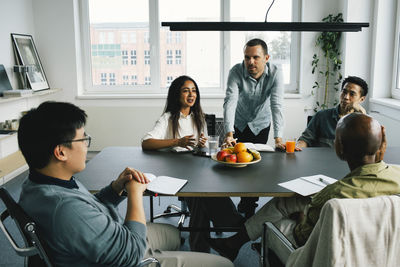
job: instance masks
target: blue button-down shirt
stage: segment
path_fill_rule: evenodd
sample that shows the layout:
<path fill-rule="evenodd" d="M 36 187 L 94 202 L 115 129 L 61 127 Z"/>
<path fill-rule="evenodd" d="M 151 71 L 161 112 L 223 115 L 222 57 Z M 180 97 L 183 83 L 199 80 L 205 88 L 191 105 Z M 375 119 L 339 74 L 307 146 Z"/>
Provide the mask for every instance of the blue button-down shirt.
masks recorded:
<path fill-rule="evenodd" d="M 283 137 L 284 120 L 282 110 L 283 95 L 284 93 L 282 72 L 274 65 L 267 62 L 264 72 L 261 77 L 257 80 L 250 76 L 245 66 L 244 62 L 234 66 L 230 71 L 227 84 L 226 95 L 224 102 L 224 128 L 225 132 L 234 132 L 234 125 L 242 132 L 248 125 L 253 134 L 258 135 L 261 130 L 267 127 L 271 124 L 271 114 L 272 114 L 274 137 Z"/>

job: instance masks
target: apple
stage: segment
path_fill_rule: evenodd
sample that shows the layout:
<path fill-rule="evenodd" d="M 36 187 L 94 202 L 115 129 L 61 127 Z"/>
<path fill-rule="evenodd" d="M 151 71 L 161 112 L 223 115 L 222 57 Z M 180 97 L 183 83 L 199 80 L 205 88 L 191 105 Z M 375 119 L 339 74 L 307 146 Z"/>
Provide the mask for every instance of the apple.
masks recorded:
<path fill-rule="evenodd" d="M 226 156 L 225 159 L 226 162 L 235 163 L 237 162 L 237 158 L 236 154 L 230 154 Z"/>
<path fill-rule="evenodd" d="M 222 150 L 218 152 L 217 155 L 217 160 L 222 161 L 224 161 L 225 157 L 230 154 L 226 151 Z"/>

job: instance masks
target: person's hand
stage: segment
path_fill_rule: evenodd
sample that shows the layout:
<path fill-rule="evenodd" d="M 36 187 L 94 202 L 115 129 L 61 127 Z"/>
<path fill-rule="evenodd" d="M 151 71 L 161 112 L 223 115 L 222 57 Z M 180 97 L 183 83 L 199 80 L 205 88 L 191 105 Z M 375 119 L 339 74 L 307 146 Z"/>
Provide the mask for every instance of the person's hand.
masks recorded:
<path fill-rule="evenodd" d="M 233 137 L 233 133 L 231 132 L 230 132 L 226 134 L 222 147 L 223 148 L 234 146 L 236 144 L 236 140 L 238 140 Z"/>
<path fill-rule="evenodd" d="M 132 180 L 135 180 L 140 183 L 145 184 L 149 183 L 151 181 L 147 179 L 147 178 L 143 173 L 132 168 L 127 167 L 124 170 L 114 182 L 113 180 L 112 186 L 113 190 L 118 194 L 121 194 L 124 188 L 125 188 L 125 184 Z"/>
<path fill-rule="evenodd" d="M 135 180 L 131 180 L 125 184 L 125 188 L 128 194 L 128 195 L 133 194 L 138 194 L 141 196 L 142 196 L 144 191 L 146 190 L 147 186 L 148 185 L 144 183 L 140 183 Z"/>
<path fill-rule="evenodd" d="M 345 115 L 356 112 L 364 114 L 366 114 L 366 110 L 359 104 L 361 103 L 352 103 L 352 104 L 347 106 L 345 110 L 345 114 L 342 115 Z"/>
<path fill-rule="evenodd" d="M 357 103 L 353 105 L 353 112 L 357 112 L 359 113 L 366 114 L 366 109 L 365 111 L 364 107 L 361 106 L 360 103 Z"/>
<path fill-rule="evenodd" d="M 302 148 L 296 144 L 295 149 L 295 151 L 302 151 Z"/>
<path fill-rule="evenodd" d="M 275 140 L 275 149 L 283 151 L 287 150 L 286 149 L 286 145 L 283 143 L 282 138 L 278 137 L 276 137 Z"/>
<path fill-rule="evenodd" d="M 203 146 L 204 148 L 208 139 L 204 134 L 205 133 L 201 133 L 200 138 L 199 136 L 199 140 L 197 146 L 202 148 Z"/>
<path fill-rule="evenodd" d="M 179 139 L 178 140 L 178 146 L 183 147 L 189 150 L 193 149 L 190 147 L 194 147 L 196 143 L 195 143 L 196 141 L 194 137 L 194 135 L 187 135 L 189 136 L 185 136 Z"/>
<path fill-rule="evenodd" d="M 383 126 L 381 126 L 382 136 L 382 142 L 380 147 L 376 153 L 375 158 L 375 162 L 379 162 L 383 160 L 385 152 L 386 152 L 387 144 L 386 138 L 385 127 Z"/>

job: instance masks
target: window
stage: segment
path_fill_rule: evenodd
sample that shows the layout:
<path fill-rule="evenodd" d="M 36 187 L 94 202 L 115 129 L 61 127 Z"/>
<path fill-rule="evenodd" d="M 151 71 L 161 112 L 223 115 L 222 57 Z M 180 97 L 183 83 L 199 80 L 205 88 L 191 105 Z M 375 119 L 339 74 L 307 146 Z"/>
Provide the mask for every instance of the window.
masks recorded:
<path fill-rule="evenodd" d="M 150 52 L 149 50 L 145 50 L 144 53 L 144 60 L 146 65 L 149 65 L 150 63 Z"/>
<path fill-rule="evenodd" d="M 123 85 L 129 85 L 129 80 L 128 82 L 129 76 L 130 75 L 123 75 Z"/>
<path fill-rule="evenodd" d="M 393 98 L 400 99 L 400 17 L 399 19 L 400 11 L 400 1 L 398 1 L 397 6 L 397 19 L 396 26 L 395 45 L 395 49 L 394 53 L 395 57 L 394 64 L 393 78 L 392 95 Z"/>
<path fill-rule="evenodd" d="M 166 43 L 168 44 L 172 43 L 172 31 L 171 33 L 170 31 L 166 33 L 167 35 L 166 39 Z"/>
<path fill-rule="evenodd" d="M 175 50 L 175 56 L 176 62 L 174 63 L 179 64 L 183 63 L 181 61 L 181 50 Z"/>
<path fill-rule="evenodd" d="M 124 50 L 122 52 L 122 64 L 124 65 L 128 65 L 128 51 Z"/>
<path fill-rule="evenodd" d="M 82 33 L 85 75 L 85 88 L 87 93 L 166 93 L 170 78 L 185 75 L 193 76 L 203 93 L 224 95 L 229 68 L 243 60 L 243 47 L 246 41 L 255 37 L 263 38 L 268 44 L 272 62 L 282 66 L 286 92 L 297 92 L 297 85 L 299 50 L 298 33 L 290 32 L 204 32 L 200 31 L 172 32 L 166 27 L 161 27 L 161 21 L 264 21 L 270 1 L 260 0 L 253 0 L 251 6 L 240 0 L 208 0 L 198 1 L 162 0 L 158 1 L 148 0 L 115 0 L 111 6 L 106 1 L 90 0 L 81 0 Z M 268 21 L 299 21 L 299 1 L 289 0 L 275 1 L 268 15 Z M 137 79 L 128 81 L 133 86 L 123 87 L 123 75 L 137 75 Z M 104 73 L 109 74 L 111 69 L 114 74 L 113 81 L 105 79 L 99 74 Z"/>
<path fill-rule="evenodd" d="M 148 76 L 146 76 L 145 79 L 145 83 L 146 85 L 150 85 L 151 83 L 151 78 Z"/>
<path fill-rule="evenodd" d="M 137 85 L 137 75 L 132 75 L 131 78 L 131 85 Z"/>
<path fill-rule="evenodd" d="M 167 86 L 171 85 L 172 81 L 173 81 L 173 77 L 171 76 L 167 76 L 167 84 L 166 82 Z"/>
<path fill-rule="evenodd" d="M 116 83 L 115 77 L 115 73 L 109 73 L 109 79 L 110 85 L 115 85 L 116 84 L 115 81 Z"/>
<path fill-rule="evenodd" d="M 172 57 L 172 50 L 167 50 L 167 54 L 166 59 L 167 57 L 167 63 L 168 65 L 172 64 L 173 60 L 172 59 L 173 55 Z"/>
<path fill-rule="evenodd" d="M 107 74 L 105 73 L 101 73 L 101 78 L 100 76 L 101 80 L 101 84 L 103 85 L 107 85 Z"/>
<path fill-rule="evenodd" d="M 176 40 L 175 38 L 177 44 L 181 43 L 181 34 L 182 36 L 181 32 L 177 32 L 176 31 L 175 36 Z"/>
<path fill-rule="evenodd" d="M 136 51 L 137 50 L 132 50 L 130 51 L 131 57 L 131 65 L 135 65 L 137 64 Z"/>

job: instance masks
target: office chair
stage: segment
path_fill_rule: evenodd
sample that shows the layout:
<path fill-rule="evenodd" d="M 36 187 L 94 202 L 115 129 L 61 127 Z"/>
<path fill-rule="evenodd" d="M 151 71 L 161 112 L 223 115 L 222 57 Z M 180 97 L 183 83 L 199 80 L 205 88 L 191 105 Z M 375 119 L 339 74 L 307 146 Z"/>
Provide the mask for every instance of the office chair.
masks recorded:
<path fill-rule="evenodd" d="M 186 218 L 190 216 L 189 210 L 188 209 L 187 204 L 182 197 L 178 197 L 179 202 L 180 200 L 181 207 L 176 206 L 178 205 L 171 204 L 167 206 L 167 207 L 162 214 L 159 214 L 153 217 L 153 219 L 156 219 L 164 217 L 180 217 L 178 221 L 178 226 L 176 227 L 180 228 L 183 227 L 184 222 Z M 215 135 L 216 133 L 216 118 L 215 114 L 205 114 L 205 118 L 207 129 L 208 135 Z"/>
<path fill-rule="evenodd" d="M 0 227 L 16 253 L 20 256 L 25 257 L 24 266 L 31 267 L 50 267 L 54 266 L 51 261 L 46 252 L 48 248 L 46 242 L 41 238 L 35 223 L 13 199 L 5 188 L 0 188 L 0 197 L 4 204 L 5 204 L 6 210 L 1 213 L 0 218 Z M 25 245 L 23 247 L 19 247 L 4 224 L 4 222 L 8 217 L 12 218 L 20 233 Z M 157 267 L 160 267 L 159 261 L 154 258 L 146 258 L 139 263 L 136 267 L 143 267 L 155 262 Z"/>
<path fill-rule="evenodd" d="M 318 221 L 305 245 L 298 248 L 294 245 L 270 222 L 264 223 L 264 232 L 262 237 L 260 265 L 265 267 L 268 262 L 271 266 L 377 266 L 400 266 L 400 258 L 398 254 L 400 250 L 400 199 L 398 195 L 358 199 L 330 199 L 323 207 Z M 271 262 L 271 260 L 280 261 L 280 265 L 275 262 Z M 273 254 L 270 259 L 271 251 Z"/>

